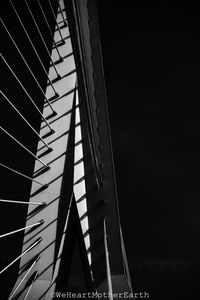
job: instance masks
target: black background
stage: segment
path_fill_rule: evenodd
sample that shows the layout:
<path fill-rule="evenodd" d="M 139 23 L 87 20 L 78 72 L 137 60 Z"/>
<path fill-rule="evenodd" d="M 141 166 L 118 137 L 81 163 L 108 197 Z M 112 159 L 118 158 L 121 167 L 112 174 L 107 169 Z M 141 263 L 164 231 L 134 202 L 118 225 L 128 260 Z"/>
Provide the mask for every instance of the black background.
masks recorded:
<path fill-rule="evenodd" d="M 133 287 L 134 291 L 140 292 L 145 291 L 150 294 L 150 299 L 198 299 L 200 294 L 198 290 L 200 254 L 200 222 L 199 213 L 200 209 L 199 188 L 199 131 L 200 61 L 199 10 L 193 2 L 171 1 L 98 1 L 98 8 L 102 48 L 113 146 L 120 212 L 122 226 L 128 258 Z"/>

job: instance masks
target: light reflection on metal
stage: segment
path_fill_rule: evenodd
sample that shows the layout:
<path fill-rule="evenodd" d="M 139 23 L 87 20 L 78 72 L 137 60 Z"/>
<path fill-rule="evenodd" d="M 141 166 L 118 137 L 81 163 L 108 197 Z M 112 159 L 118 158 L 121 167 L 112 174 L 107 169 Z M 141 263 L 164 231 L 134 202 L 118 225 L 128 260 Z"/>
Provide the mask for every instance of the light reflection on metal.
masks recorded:
<path fill-rule="evenodd" d="M 49 58 L 50 58 L 51 61 L 55 71 L 56 71 L 58 77 L 59 75 L 59 74 L 56 68 L 53 60 L 50 53 L 45 41 L 43 37 L 39 27 L 33 14 L 29 5 L 27 1 L 25 0 L 25 3 L 29 12 L 34 23 L 40 37 L 42 41 L 47 53 Z M 60 61 L 63 61 L 63 59 L 59 54 L 59 57 Z"/>
<path fill-rule="evenodd" d="M 2 95 L 10 105 L 20 116 L 32 130 L 38 137 L 48 149 L 52 149 L 49 146 L 44 140 L 33 127 L 20 112 L 13 104 L 4 93 L 0 90 L 0 92 Z"/>
<path fill-rule="evenodd" d="M 41 236 L 39 239 L 30 246 L 15 259 L 13 261 L 0 271 L 0 275 L 1 274 L 7 270 L 9 268 L 17 261 L 28 252 L 33 248 L 39 244 L 42 240 Z"/>
<path fill-rule="evenodd" d="M 33 262 L 31 266 L 26 273 L 22 279 L 17 286 L 10 295 L 8 299 L 9 300 L 11 300 L 13 296 L 17 291 L 22 284 L 26 278 L 37 262 L 40 258 L 40 256 L 38 256 L 34 262 Z"/>
<path fill-rule="evenodd" d="M 37 0 L 39 6 L 41 11 L 46 24 L 48 28 L 49 33 L 51 37 L 51 38 L 56 50 L 60 57 L 61 57 L 61 56 L 56 43 L 54 39 L 54 37 L 51 31 L 51 28 L 50 27 L 47 19 L 41 4 L 39 0 Z"/>
<path fill-rule="evenodd" d="M 113 292 L 112 283 L 110 267 L 109 256 L 108 246 L 107 239 L 106 221 L 106 220 L 104 217 L 104 244 L 105 250 L 106 266 L 107 277 L 108 287 L 108 291 L 110 295 L 109 299 L 113 300 Z"/>
<path fill-rule="evenodd" d="M 36 279 L 38 275 L 38 272 L 35 272 L 35 275 L 30 286 L 29 287 L 24 299 L 25 300 L 27 299 L 32 287 L 34 282 Z"/>
<path fill-rule="evenodd" d="M 15 73 L 8 63 L 4 56 L 0 53 L 0 56 L 1 58 L 4 62 L 8 68 L 19 84 L 25 93 L 26 95 L 34 106 L 46 124 L 50 130 L 52 133 L 53 131 L 53 130 L 49 124 L 45 117 L 44 118 L 41 112 L 30 95 L 27 91 L 26 89 Z"/>
<path fill-rule="evenodd" d="M 22 201 L 12 200 L 4 199 L 0 199 L 0 202 L 10 203 L 17 204 L 33 205 L 35 205 L 45 206 L 46 204 L 46 202 L 34 202 L 32 201 L 28 202 Z"/>
<path fill-rule="evenodd" d="M 47 165 L 39 158 L 34 154 L 26 147 L 14 137 L 6 130 L 1 126 L 0 125 L 0 129 L 14 141 L 19 145 L 27 152 L 33 157 L 41 163 L 44 167 L 48 168 L 48 165 Z"/>
<path fill-rule="evenodd" d="M 40 90 L 40 91 L 44 97 L 47 102 L 48 102 L 48 100 L 42 88 L 37 79 L 33 73 L 28 63 L 24 57 L 24 56 L 21 52 L 15 41 L 13 37 L 9 31 L 7 27 L 1 18 L 1 22 L 4 28 L 8 35 L 23 61 L 30 73 Z M 23 25 L 23 24 L 16 11 L 12 3 L 11 1 L 11 3 L 16 14 L 25 33 L 26 33 L 27 37 L 30 42 L 33 49 L 47 77 L 49 78 L 45 68 L 31 40 Z M 54 88 L 52 83 L 50 82 L 53 88 Z"/>
<path fill-rule="evenodd" d="M 52 6 L 50 0 L 48 0 L 49 5 L 54 19 L 56 23 L 56 25 L 58 29 L 58 31 L 62 41 L 64 42 L 62 43 L 66 43 L 64 41 L 64 39 L 60 30 L 59 26 L 57 22 L 57 18 L 56 17 Z"/>
<path fill-rule="evenodd" d="M 14 234 L 27 229 L 30 228 L 38 226 L 43 224 L 44 222 L 44 220 L 40 220 L 40 221 L 34 224 L 30 225 L 27 226 L 13 231 L 0 235 L 0 239 L 1 238 Z"/>
<path fill-rule="evenodd" d="M 57 93 L 52 83 L 48 73 L 45 68 L 36 49 L 35 48 L 29 35 L 27 32 L 25 27 L 24 26 L 23 21 L 22 23 L 21 19 L 18 14 L 12 2 L 12 0 L 10 0 L 12 6 L 18 19 L 19 20 L 22 27 L 32 47 L 35 53 L 38 58 L 39 61 L 42 66 L 45 73 L 50 83 L 52 88 L 56 95 Z M 59 77 L 60 76 L 54 64 L 53 65 L 56 75 Z M 28 4 L 25 0 L 25 2 L 27 6 L 27 8 L 29 8 L 29 11 L 30 13 L 31 11 L 29 7 Z M 34 22 L 36 26 L 37 29 L 39 30 L 39 29 L 36 22 Z"/>
<path fill-rule="evenodd" d="M 5 165 L 1 163 L 0 162 L 0 166 L 1 166 L 12 172 L 13 172 L 19 175 L 32 181 L 44 187 L 48 186 L 46 185 L 48 184 L 44 184 L 26 175 L 20 172 L 15 170 L 12 168 Z"/>

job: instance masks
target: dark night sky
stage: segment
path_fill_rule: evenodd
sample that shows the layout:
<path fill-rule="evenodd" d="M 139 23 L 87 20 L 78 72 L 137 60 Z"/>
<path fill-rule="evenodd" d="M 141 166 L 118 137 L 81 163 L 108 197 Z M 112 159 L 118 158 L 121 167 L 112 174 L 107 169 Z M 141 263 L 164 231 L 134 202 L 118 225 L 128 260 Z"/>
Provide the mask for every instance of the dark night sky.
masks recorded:
<path fill-rule="evenodd" d="M 200 42 L 198 9 L 191 2 L 173 1 L 127 1 L 121 2 L 98 1 L 99 18 L 104 66 L 116 173 L 121 220 L 129 262 L 133 286 L 138 291 L 148 291 L 152 299 L 195 299 L 199 299 L 197 284 L 199 276 L 200 252 L 200 235 L 199 150 L 200 125 L 198 104 L 200 93 Z"/>

